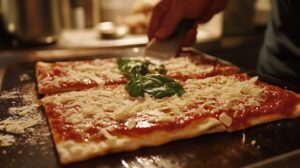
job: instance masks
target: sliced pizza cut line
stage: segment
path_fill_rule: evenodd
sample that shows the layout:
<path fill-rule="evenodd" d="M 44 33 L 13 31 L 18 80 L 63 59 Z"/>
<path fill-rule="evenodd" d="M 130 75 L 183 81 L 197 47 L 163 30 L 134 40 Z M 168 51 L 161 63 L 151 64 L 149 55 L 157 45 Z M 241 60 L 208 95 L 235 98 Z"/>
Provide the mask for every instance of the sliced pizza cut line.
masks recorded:
<path fill-rule="evenodd" d="M 132 150 L 145 146 L 156 146 L 173 140 L 196 136 L 205 133 L 213 132 L 215 127 L 219 131 L 235 131 L 250 127 L 255 125 L 280 119 L 296 117 L 300 114 L 299 109 L 300 99 L 298 95 L 292 92 L 258 81 L 257 77 L 250 77 L 244 74 L 228 76 L 220 75 L 203 79 L 190 79 L 182 81 L 183 87 L 187 92 L 180 97 L 176 96 L 168 97 L 161 99 L 154 99 L 147 95 L 143 98 L 130 97 L 126 92 L 123 85 L 113 85 L 100 88 L 82 91 L 77 91 L 47 96 L 41 100 L 47 114 L 56 145 L 63 163 L 67 163 L 87 158 L 98 155 L 103 155 L 111 152 Z M 83 146 L 87 146 L 91 144 L 105 144 L 105 149 L 98 149 L 100 145 L 98 146 L 96 151 L 86 152 L 78 158 L 74 155 L 74 150 L 76 151 L 76 145 Z M 160 133 L 164 133 L 168 138 L 160 140 L 140 143 L 139 140 Z M 214 122 L 213 126 L 203 130 L 190 134 L 189 132 L 208 123 L 206 122 Z M 128 143 L 107 145 L 111 139 L 123 139 L 121 138 L 129 139 Z M 75 149 L 70 150 L 67 141 L 74 145 Z M 135 147 L 130 148 L 131 144 Z"/>

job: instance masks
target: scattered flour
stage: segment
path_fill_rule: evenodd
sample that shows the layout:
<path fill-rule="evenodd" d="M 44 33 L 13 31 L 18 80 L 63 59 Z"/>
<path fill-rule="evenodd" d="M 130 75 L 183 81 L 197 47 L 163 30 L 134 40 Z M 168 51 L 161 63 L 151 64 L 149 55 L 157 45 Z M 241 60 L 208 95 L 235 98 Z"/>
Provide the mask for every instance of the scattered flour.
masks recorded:
<path fill-rule="evenodd" d="M 17 91 L 4 91 L 0 93 L 0 99 L 15 99 L 19 97 L 19 92 Z"/>
<path fill-rule="evenodd" d="M 14 144 L 16 140 L 14 136 L 12 135 L 4 134 L 0 134 L 0 146 L 10 146 Z"/>
<path fill-rule="evenodd" d="M 39 110 L 39 106 L 36 95 L 35 88 L 34 84 L 29 84 L 24 86 L 18 90 L 9 91 L 5 91 L 0 93 L 0 100 L 13 99 L 19 99 L 15 101 L 20 101 L 21 98 L 21 106 L 14 106 L 7 109 L 7 114 L 10 116 L 0 121 L 0 130 L 2 134 L 0 134 L 0 146 L 10 146 L 18 143 L 29 144 L 34 144 L 38 143 L 43 142 L 41 137 L 49 136 L 48 130 L 38 126 L 42 124 L 42 116 Z M 19 140 L 19 138 L 23 138 L 23 140 Z M 36 130 L 39 129 L 39 131 Z"/>

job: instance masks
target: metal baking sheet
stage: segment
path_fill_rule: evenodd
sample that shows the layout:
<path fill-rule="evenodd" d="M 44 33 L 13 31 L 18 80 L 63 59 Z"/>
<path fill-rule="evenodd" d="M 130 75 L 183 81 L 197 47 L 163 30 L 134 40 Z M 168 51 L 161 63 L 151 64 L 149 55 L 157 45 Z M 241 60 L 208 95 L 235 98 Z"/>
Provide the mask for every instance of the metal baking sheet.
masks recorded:
<path fill-rule="evenodd" d="M 169 167 L 173 168 L 180 167 L 238 167 L 254 163 L 284 153 L 300 148 L 300 118 L 283 120 L 257 126 L 245 130 L 232 133 L 219 133 L 201 136 L 193 138 L 175 141 L 156 147 L 143 148 L 137 151 L 117 153 L 67 165 L 60 165 L 58 158 L 50 133 L 45 113 L 42 108 L 38 108 L 38 112 L 42 115 L 43 120 L 40 124 L 36 125 L 34 133 L 24 136 L 17 137 L 19 143 L 13 145 L 8 147 L 0 147 L 0 161 L 1 167 L 28 167 L 32 168 L 37 167 L 49 167 L 53 168 L 64 167 L 74 168 L 95 167 L 103 167 L 107 168 L 114 167 Z M 0 94 L 7 93 L 13 91 L 20 95 L 25 94 L 32 91 L 38 97 L 35 86 L 36 80 L 34 74 L 34 62 L 30 63 L 20 63 L 8 67 L 5 73 L 3 81 L 3 89 Z M 21 107 L 23 103 L 19 96 L 11 99 L 0 99 L 0 121 L 10 116 L 6 113 L 10 107 Z M 286 83 L 261 75 L 260 79 L 273 84 L 283 87 L 287 87 Z M 35 144 L 22 143 L 29 139 L 34 138 L 34 136 L 41 138 L 43 143 L 38 142 Z M 299 88 L 291 88 L 290 89 L 298 92 Z M 41 136 L 46 132 L 48 134 Z"/>

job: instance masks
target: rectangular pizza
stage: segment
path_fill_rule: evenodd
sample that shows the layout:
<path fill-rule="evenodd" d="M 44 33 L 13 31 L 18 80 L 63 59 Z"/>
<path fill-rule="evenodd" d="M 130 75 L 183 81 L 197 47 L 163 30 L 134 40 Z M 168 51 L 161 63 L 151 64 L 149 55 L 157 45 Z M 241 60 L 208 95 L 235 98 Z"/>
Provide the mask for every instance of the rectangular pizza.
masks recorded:
<path fill-rule="evenodd" d="M 80 61 L 60 62 L 52 63 L 38 62 L 36 65 L 36 75 L 38 83 L 38 89 L 39 93 L 46 94 L 57 93 L 69 91 L 80 90 L 106 85 L 127 83 L 127 81 L 125 77 L 119 69 L 118 67 L 116 58 L 107 58 L 105 59 L 98 59 L 86 61 Z M 187 79 L 193 77 L 202 78 L 219 74 L 231 74 L 237 72 L 239 69 L 235 66 L 223 62 L 215 58 L 208 58 L 203 56 L 197 55 L 193 52 L 182 52 L 180 57 L 172 59 L 162 62 L 167 71 L 167 75 L 176 79 Z M 144 58 L 132 58 L 139 60 L 144 60 Z"/>
<path fill-rule="evenodd" d="M 251 77 L 243 73 L 237 73 L 237 68 L 231 65 L 226 65 L 218 61 L 200 61 L 195 64 L 194 60 L 202 60 L 190 55 L 172 59 L 160 65 L 146 61 L 136 61 L 136 59 L 109 59 L 114 65 L 109 66 L 115 68 L 111 73 L 118 72 L 120 78 L 126 78 L 126 82 L 114 82 L 84 89 L 67 89 L 72 91 L 48 95 L 41 99 L 41 103 L 44 107 L 48 117 L 49 122 L 61 163 L 66 164 L 116 152 L 134 150 L 148 146 L 158 146 L 175 140 L 194 137 L 204 134 L 219 132 L 230 132 L 244 129 L 256 125 L 281 119 L 296 117 L 300 115 L 300 96 L 293 92 L 259 81 L 258 77 Z M 213 66 L 204 71 L 200 71 L 197 67 Z M 65 62 L 64 64 L 72 64 L 75 62 Z M 190 64 L 184 64 L 187 59 Z M 39 71 L 38 75 L 46 72 Z M 93 61 L 106 61 L 101 59 Z M 77 80 L 81 82 L 80 76 Z M 96 74 L 102 72 L 92 72 Z M 227 70 L 223 71 L 222 67 Z"/>

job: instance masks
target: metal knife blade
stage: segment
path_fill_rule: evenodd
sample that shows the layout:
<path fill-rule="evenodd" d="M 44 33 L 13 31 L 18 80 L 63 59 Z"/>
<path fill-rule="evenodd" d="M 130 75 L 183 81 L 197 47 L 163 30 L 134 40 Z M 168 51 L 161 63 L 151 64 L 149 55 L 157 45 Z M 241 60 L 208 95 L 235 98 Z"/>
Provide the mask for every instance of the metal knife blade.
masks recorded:
<path fill-rule="evenodd" d="M 144 55 L 145 57 L 149 57 L 158 59 L 165 60 L 175 56 L 178 52 L 180 48 L 181 41 L 185 34 L 187 30 L 193 26 L 194 25 L 194 21 L 188 20 L 184 20 L 178 25 L 175 31 L 171 36 L 166 39 L 162 40 L 157 40 L 159 39 L 154 38 L 147 44 L 145 48 Z"/>

